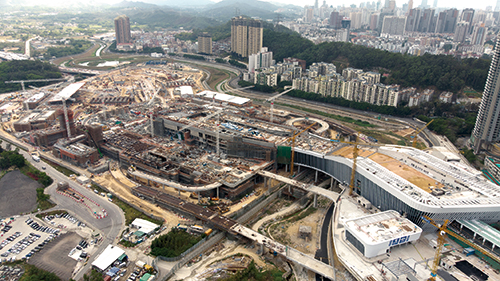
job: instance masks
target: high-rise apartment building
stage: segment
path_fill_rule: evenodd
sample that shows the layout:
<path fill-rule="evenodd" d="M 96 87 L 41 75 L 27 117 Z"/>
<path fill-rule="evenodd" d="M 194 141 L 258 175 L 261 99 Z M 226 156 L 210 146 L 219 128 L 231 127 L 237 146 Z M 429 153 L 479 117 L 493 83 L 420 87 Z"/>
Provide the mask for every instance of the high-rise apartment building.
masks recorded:
<path fill-rule="evenodd" d="M 484 23 L 479 23 L 475 25 L 472 36 L 471 45 L 482 45 L 484 44 L 487 32 L 487 28 L 486 28 Z"/>
<path fill-rule="evenodd" d="M 460 19 L 461 21 L 465 21 L 469 22 L 469 34 L 472 33 L 473 28 L 473 24 L 474 12 L 475 12 L 474 9 L 468 8 L 463 10 Z"/>
<path fill-rule="evenodd" d="M 248 66 L 249 72 L 253 72 L 257 69 L 264 68 L 268 68 L 274 64 L 273 57 L 273 53 L 269 51 L 267 47 L 263 47 L 260 52 L 259 52 L 255 54 L 249 55 L 249 62 Z"/>
<path fill-rule="evenodd" d="M 384 20 L 381 33 L 383 33 L 393 35 L 403 35 L 405 30 L 406 18 L 407 17 L 401 16 L 402 17 L 394 16 L 385 16 Z"/>
<path fill-rule="evenodd" d="M 458 19 L 458 10 L 454 9 L 451 9 L 440 12 L 437 18 L 435 33 L 454 33 L 455 31 L 456 24 Z"/>
<path fill-rule="evenodd" d="M 248 57 L 249 55 L 258 53 L 262 49 L 263 35 L 263 27 L 261 21 L 242 17 L 243 16 L 239 16 L 232 19 L 231 26 L 231 48 L 232 52 L 242 57 Z"/>
<path fill-rule="evenodd" d="M 496 45 L 493 53 L 493 57 L 490 66 L 481 102 L 477 116 L 476 123 L 471 136 L 471 142 L 473 145 L 474 153 L 477 153 L 486 147 L 484 146 L 494 142 L 500 141 L 500 83 L 499 79 L 500 73 L 500 37 L 497 37 Z"/>
<path fill-rule="evenodd" d="M 332 11 L 330 15 L 329 24 L 331 28 L 336 29 L 340 29 L 341 27 L 342 16 L 336 11 Z"/>
<path fill-rule="evenodd" d="M 370 30 L 376 30 L 377 28 L 378 19 L 379 15 L 375 13 L 371 15 L 370 16 L 370 20 L 369 24 Z"/>
<path fill-rule="evenodd" d="M 421 32 L 427 33 L 428 32 L 434 32 L 435 30 L 435 24 L 436 24 L 434 15 L 435 11 L 434 9 L 425 9 L 421 14 L 421 16 L 419 22 L 419 26 L 418 31 Z"/>
<path fill-rule="evenodd" d="M 418 31 L 421 13 L 421 9 L 415 8 L 417 9 L 410 9 L 408 14 L 407 19 L 405 30 L 409 32 L 413 32 Z"/>
<path fill-rule="evenodd" d="M 204 32 L 198 36 L 198 53 L 208 54 L 212 54 L 212 39 L 211 35 L 206 32 Z"/>
<path fill-rule="evenodd" d="M 121 15 L 114 19 L 115 27 L 115 33 L 117 46 L 119 44 L 123 44 L 132 43 L 131 41 L 130 24 L 129 19 L 126 15 Z"/>
<path fill-rule="evenodd" d="M 408 5 L 408 11 L 412 10 L 413 8 L 413 0 L 409 0 Z"/>
<path fill-rule="evenodd" d="M 462 21 L 457 23 L 455 30 L 453 41 L 456 42 L 460 43 L 464 43 L 469 29 L 469 23 L 465 21 Z"/>

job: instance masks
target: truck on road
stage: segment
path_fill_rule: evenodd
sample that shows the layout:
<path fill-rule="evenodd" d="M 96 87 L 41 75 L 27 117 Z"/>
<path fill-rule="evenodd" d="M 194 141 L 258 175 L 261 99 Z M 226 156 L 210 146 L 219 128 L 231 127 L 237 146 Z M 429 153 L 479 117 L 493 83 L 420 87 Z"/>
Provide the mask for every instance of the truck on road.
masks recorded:
<path fill-rule="evenodd" d="M 32 155 L 32 159 L 36 162 L 40 162 L 40 157 L 36 155 Z"/>

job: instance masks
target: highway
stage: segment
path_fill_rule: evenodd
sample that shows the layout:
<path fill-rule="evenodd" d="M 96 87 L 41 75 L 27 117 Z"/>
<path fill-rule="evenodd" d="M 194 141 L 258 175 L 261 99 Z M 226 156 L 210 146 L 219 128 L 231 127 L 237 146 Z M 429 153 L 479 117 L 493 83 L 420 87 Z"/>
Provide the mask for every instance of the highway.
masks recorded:
<path fill-rule="evenodd" d="M 104 238 L 97 250 L 90 258 L 87 264 L 74 278 L 76 280 L 81 280 L 84 274 L 91 268 L 91 264 L 98 255 L 110 244 L 118 237 L 124 227 L 125 219 L 123 212 L 118 206 L 110 202 L 104 197 L 98 195 L 67 177 L 43 161 L 35 162 L 29 154 L 29 152 L 20 149 L 19 152 L 35 167 L 42 171 L 43 166 L 47 167 L 45 171 L 55 182 L 45 189 L 45 193 L 50 195 L 51 200 L 58 205 L 53 209 L 64 209 L 93 229 L 98 231 L 102 234 Z M 107 213 L 107 217 L 100 219 L 96 219 L 86 207 L 82 204 L 77 203 L 72 199 L 56 192 L 56 187 L 58 182 L 65 182 L 69 183 L 70 186 L 82 194 L 98 203 Z M 9 136 L 5 136 L 6 133 L 0 129 L 0 135 L 15 143 L 21 143 Z M 22 143 L 23 147 L 28 145 Z M 7 142 L 3 141 L 2 146 Z"/>

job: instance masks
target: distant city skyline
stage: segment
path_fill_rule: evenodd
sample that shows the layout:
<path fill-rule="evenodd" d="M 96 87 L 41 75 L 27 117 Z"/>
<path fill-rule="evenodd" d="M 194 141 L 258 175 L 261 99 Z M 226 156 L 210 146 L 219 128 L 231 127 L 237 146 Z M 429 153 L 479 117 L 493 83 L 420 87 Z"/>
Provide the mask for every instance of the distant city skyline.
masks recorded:
<path fill-rule="evenodd" d="M 453 8 L 462 9 L 467 8 L 480 9 L 485 10 L 487 6 L 491 6 L 493 10 L 496 4 L 496 0 L 479 0 L 471 2 L 465 1 L 443 0 L 437 0 L 437 6 L 441 8 Z M 357 0 L 342 0 L 344 1 L 327 0 L 326 3 L 327 5 L 335 7 L 343 5 L 347 7 L 354 3 L 358 8 L 360 3 L 372 2 L 374 1 Z M 314 0 L 303 1 L 301 0 L 273 0 L 268 2 L 272 2 L 284 4 L 291 4 L 299 6 L 314 6 Z M 401 8 L 403 4 L 406 4 L 410 1 L 406 0 L 396 0 L 396 6 Z M 413 0 L 413 8 L 418 8 L 421 4 L 422 0 Z M 427 3 L 428 6 L 432 7 L 434 3 L 434 0 L 428 0 Z M 324 1 L 319 0 L 321 6 Z M 384 5 L 385 1 L 380 1 Z M 378 0 L 373 2 L 377 4 Z"/>

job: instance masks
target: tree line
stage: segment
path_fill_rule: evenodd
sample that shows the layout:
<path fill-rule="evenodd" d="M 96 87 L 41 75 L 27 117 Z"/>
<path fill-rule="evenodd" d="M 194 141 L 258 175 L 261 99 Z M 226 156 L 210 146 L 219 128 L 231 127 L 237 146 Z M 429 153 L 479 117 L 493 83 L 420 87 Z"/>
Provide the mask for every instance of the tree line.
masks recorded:
<path fill-rule="evenodd" d="M 49 63 L 39 61 L 24 60 L 20 61 L 9 61 L 0 63 L 0 93 L 19 91 L 22 88 L 20 83 L 5 83 L 5 81 L 18 80 L 48 79 L 56 78 L 60 78 L 62 77 L 61 73 L 57 67 Z M 54 82 L 37 82 L 32 85 L 39 87 L 47 85 Z"/>
<path fill-rule="evenodd" d="M 69 39 L 67 43 L 60 43 L 61 47 L 48 47 L 44 55 L 45 59 L 49 59 L 53 57 L 63 57 L 83 53 L 92 46 L 92 42 L 85 40 Z"/>
<path fill-rule="evenodd" d="M 424 54 L 423 56 L 413 56 L 405 54 L 391 52 L 343 42 L 332 42 L 315 45 L 310 41 L 297 34 L 284 33 L 264 29 L 263 43 L 273 54 L 276 61 L 280 61 L 287 57 L 295 57 L 306 61 L 307 65 L 318 62 L 336 63 L 338 67 L 342 64 L 367 71 L 376 71 L 390 75 L 385 79 L 385 84 L 398 84 L 404 87 L 410 87 L 423 88 L 434 87 L 442 91 L 450 91 L 456 93 L 465 87 L 469 87 L 479 91 L 483 91 L 491 60 L 470 58 L 466 59 L 458 59 L 452 56 Z"/>
<path fill-rule="evenodd" d="M 429 125 L 429 129 L 441 135 L 445 135 L 450 141 L 455 142 L 458 137 L 465 137 L 470 135 L 474 127 L 478 108 L 478 104 L 458 104 L 444 103 L 440 102 L 435 99 L 416 107 L 398 106 L 400 107 L 374 105 L 369 103 L 352 101 L 338 97 L 324 96 L 319 94 L 306 92 L 298 90 L 293 90 L 286 94 L 290 96 L 319 102 L 328 103 L 340 106 L 345 107 L 387 115 L 402 117 L 416 117 L 424 122 L 428 122 L 432 119 L 435 120 Z M 433 118 L 427 116 L 435 116 Z"/>
<path fill-rule="evenodd" d="M 388 74 L 388 77 L 382 81 L 386 84 L 398 84 L 404 87 L 426 88 L 433 87 L 441 91 L 450 91 L 456 93 L 465 87 L 469 87 L 479 91 L 483 90 L 489 68 L 490 60 L 481 58 L 458 59 L 452 56 L 424 54 L 423 56 L 413 56 L 405 54 L 391 52 L 343 42 L 327 42 L 316 45 L 312 42 L 287 28 L 280 25 L 275 26 L 270 23 L 264 22 L 263 45 L 273 52 L 273 56 L 276 61 L 280 61 L 288 57 L 294 57 L 305 60 L 308 66 L 315 62 L 336 63 L 338 68 L 349 67 Z M 229 38 L 231 33 L 231 21 L 222 25 L 200 29 L 196 29 L 191 33 L 182 33 L 176 36 L 180 39 L 195 41 L 202 32 L 210 32 L 214 41 Z"/>

